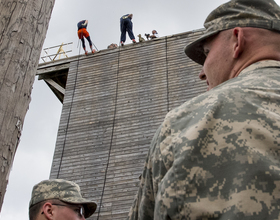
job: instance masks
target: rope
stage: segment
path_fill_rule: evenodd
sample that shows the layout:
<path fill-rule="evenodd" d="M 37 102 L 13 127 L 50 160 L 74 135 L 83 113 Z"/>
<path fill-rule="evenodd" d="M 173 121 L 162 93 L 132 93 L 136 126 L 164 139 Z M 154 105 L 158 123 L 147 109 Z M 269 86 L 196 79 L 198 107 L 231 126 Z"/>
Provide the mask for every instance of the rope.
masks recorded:
<path fill-rule="evenodd" d="M 108 155 L 108 159 L 106 167 L 104 181 L 101 197 L 99 205 L 98 216 L 97 215 L 97 220 L 99 220 L 99 219 L 101 208 L 102 203 L 105 189 L 106 182 L 108 169 L 110 160 L 110 157 L 112 146 L 114 132 L 115 122 L 117 106 L 117 102 L 118 88 L 118 83 L 119 67 L 120 49 L 120 43 L 119 45 L 118 57 L 117 74 L 116 88 L 115 97 L 115 101 L 113 121 L 112 131 L 111 135 L 110 146 Z"/>
<path fill-rule="evenodd" d="M 92 43 L 96 49 L 98 51 L 99 51 L 93 42 Z"/>
<path fill-rule="evenodd" d="M 167 112 L 169 112 L 169 82 L 168 78 L 169 74 L 168 65 L 167 48 L 167 36 L 165 37 L 166 55 L 166 75 L 167 89 Z"/>
<path fill-rule="evenodd" d="M 63 144 L 62 152 L 60 160 L 59 169 L 58 168 L 57 179 L 59 176 L 61 168 L 62 160 L 64 153 L 65 146 L 67 134 L 69 125 L 70 117 L 72 109 L 72 108 L 74 97 L 76 87 L 78 71 L 80 57 L 81 45 L 80 40 L 78 43 L 79 49 L 79 53 L 77 63 L 75 79 L 74 84 L 74 88 L 73 90 L 71 103 L 70 110 L 68 116 L 67 124 L 66 127 L 65 136 Z M 80 42 L 80 47 L 79 45 Z"/>

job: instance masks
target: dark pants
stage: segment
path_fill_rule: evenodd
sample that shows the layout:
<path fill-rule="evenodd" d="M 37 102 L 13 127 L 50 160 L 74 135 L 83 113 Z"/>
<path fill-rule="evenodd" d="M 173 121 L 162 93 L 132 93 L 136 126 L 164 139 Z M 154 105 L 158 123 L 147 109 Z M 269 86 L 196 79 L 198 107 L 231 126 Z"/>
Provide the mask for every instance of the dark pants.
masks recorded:
<path fill-rule="evenodd" d="M 124 42 L 126 41 L 126 32 L 128 32 L 128 34 L 131 40 L 135 39 L 132 29 L 132 25 L 133 26 L 130 18 L 122 19 L 122 17 L 120 21 L 121 37 L 121 41 Z"/>
<path fill-rule="evenodd" d="M 89 35 L 86 39 L 88 40 L 90 47 L 92 46 L 92 42 L 90 38 L 90 37 Z M 85 41 L 83 37 L 81 39 L 83 48 L 85 48 Z"/>

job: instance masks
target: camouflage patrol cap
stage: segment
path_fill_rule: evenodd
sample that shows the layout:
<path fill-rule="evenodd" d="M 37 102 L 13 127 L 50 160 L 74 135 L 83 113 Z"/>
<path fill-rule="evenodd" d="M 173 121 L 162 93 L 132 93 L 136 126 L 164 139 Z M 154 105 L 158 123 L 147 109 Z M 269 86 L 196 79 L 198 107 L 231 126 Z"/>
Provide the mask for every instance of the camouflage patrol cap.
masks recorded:
<path fill-rule="evenodd" d="M 203 35 L 198 39 L 185 47 L 185 51 L 186 55 L 194 61 L 202 65 L 203 65 L 206 58 L 203 51 L 203 41 L 212 36 L 219 33 L 219 32 L 237 27 L 252 27 L 266 29 L 274 31 L 280 31 L 280 7 L 276 4 L 274 0 L 232 0 L 220 6 L 211 12 L 206 19 L 204 23 L 204 26 L 206 29 Z"/>
<path fill-rule="evenodd" d="M 71 181 L 67 181 L 62 179 L 53 179 L 49 180 L 46 180 L 42 181 L 34 186 L 32 192 L 31 199 L 29 204 L 29 208 L 30 208 L 34 205 L 45 200 L 53 199 L 57 199 L 67 203 L 78 205 L 83 205 L 83 206 L 85 210 L 85 216 L 83 217 L 87 218 L 92 215 L 95 211 L 97 206 L 96 203 L 83 198 L 80 192 L 80 187 L 75 183 Z"/>

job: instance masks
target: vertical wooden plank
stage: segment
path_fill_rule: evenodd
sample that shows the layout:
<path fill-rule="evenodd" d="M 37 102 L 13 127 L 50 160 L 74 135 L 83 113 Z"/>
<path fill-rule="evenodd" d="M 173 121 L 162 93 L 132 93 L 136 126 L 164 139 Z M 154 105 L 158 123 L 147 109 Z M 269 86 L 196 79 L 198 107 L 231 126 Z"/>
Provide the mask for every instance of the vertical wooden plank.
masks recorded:
<path fill-rule="evenodd" d="M 41 50 L 48 26 L 50 17 L 54 4 L 54 0 L 45 1 L 41 0 L 2 0 L 0 3 L 0 90 L 0 162 L 1 169 L 0 176 L 0 210 L 1 210 L 3 199 L 8 181 L 10 170 L 12 166 L 13 160 L 20 138 L 24 120 L 30 101 L 30 96 L 40 55 Z"/>

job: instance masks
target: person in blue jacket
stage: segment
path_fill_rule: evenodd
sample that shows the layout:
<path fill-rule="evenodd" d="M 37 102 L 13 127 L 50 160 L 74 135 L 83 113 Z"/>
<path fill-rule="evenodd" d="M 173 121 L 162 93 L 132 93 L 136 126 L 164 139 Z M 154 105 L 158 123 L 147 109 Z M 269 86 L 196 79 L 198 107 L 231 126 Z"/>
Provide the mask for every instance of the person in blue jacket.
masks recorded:
<path fill-rule="evenodd" d="M 134 35 L 132 29 L 133 26 L 131 21 L 133 16 L 133 14 L 125 14 L 127 15 L 123 15 L 120 19 L 121 38 L 121 44 L 123 47 L 125 40 L 126 42 L 126 32 L 128 32 L 128 34 L 133 43 L 136 43 Z"/>

